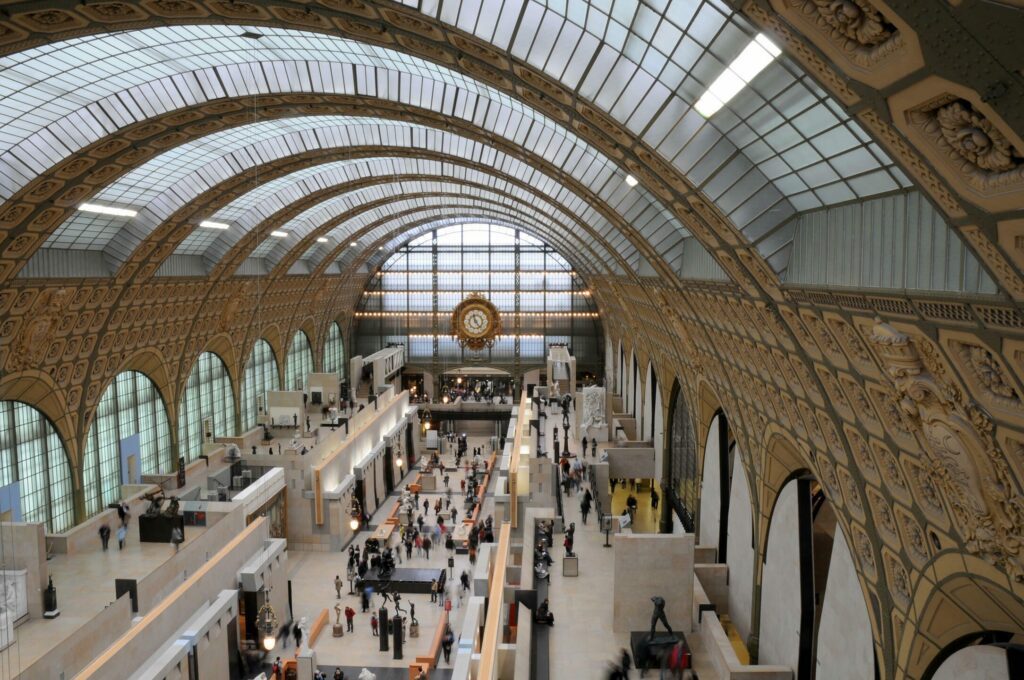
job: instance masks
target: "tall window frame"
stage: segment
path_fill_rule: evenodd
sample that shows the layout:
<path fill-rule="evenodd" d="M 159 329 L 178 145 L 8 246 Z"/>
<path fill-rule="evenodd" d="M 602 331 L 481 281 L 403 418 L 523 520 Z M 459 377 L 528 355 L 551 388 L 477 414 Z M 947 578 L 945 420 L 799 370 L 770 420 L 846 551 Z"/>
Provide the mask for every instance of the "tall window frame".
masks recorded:
<path fill-rule="evenodd" d="M 339 381 L 345 379 L 345 350 L 342 336 L 340 326 L 337 322 L 333 322 L 329 324 L 327 337 L 325 341 L 323 355 L 323 364 L 324 372 L 337 374 Z"/>
<path fill-rule="evenodd" d="M 668 483 L 677 496 L 682 510 L 681 520 L 686 531 L 693 532 L 699 500 L 699 486 L 701 481 L 698 474 L 698 467 L 696 438 L 692 421 L 686 399 L 680 384 L 676 382 L 673 388 L 670 404 Z"/>
<path fill-rule="evenodd" d="M 269 343 L 264 338 L 258 338 L 255 343 L 244 368 L 241 389 L 242 431 L 248 430 L 256 426 L 259 412 L 259 402 L 261 397 L 265 398 L 266 392 L 280 389 L 280 378 L 275 353 Z"/>
<path fill-rule="evenodd" d="M 202 352 L 196 360 L 189 374 L 179 407 L 178 415 L 179 453 L 189 462 L 196 459 L 202 452 L 204 421 L 210 417 L 213 422 L 212 434 L 217 438 L 236 435 L 236 415 L 231 378 L 226 365 L 218 354 L 211 352 Z"/>
<path fill-rule="evenodd" d="M 22 522 L 44 522 L 47 533 L 63 533 L 75 525 L 73 486 L 71 467 L 63 442 L 50 420 L 41 412 L 29 404 L 17 401 L 0 401 L 0 486 L 7 486 L 17 481 Z"/>
<path fill-rule="evenodd" d="M 168 473 L 175 468 L 171 448 L 171 436 L 166 405 L 155 383 L 144 373 L 129 370 L 119 373 L 105 390 L 98 403 L 86 439 L 83 473 L 83 483 L 87 513 L 91 516 L 121 498 L 120 486 L 122 479 L 120 441 L 135 434 L 140 434 L 140 471 L 142 475 Z"/>
<path fill-rule="evenodd" d="M 290 344 L 285 363 L 285 390 L 292 391 L 304 391 L 306 377 L 313 372 L 313 354 L 310 340 L 304 331 L 298 330 L 294 335 Z"/>

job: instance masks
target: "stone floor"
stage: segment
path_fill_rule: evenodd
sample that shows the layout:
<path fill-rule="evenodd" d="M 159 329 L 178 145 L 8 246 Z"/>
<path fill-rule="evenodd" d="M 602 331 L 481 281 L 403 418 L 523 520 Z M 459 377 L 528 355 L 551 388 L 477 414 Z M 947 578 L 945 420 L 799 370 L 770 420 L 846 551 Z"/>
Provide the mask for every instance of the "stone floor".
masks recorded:
<path fill-rule="evenodd" d="M 564 554 L 560 536 L 556 536 L 552 556 L 557 560 L 550 574 L 549 605 L 557 623 L 550 629 L 550 677 L 554 679 L 602 680 L 607 677 L 609 663 L 619 658 L 622 648 L 629 648 L 629 633 L 615 633 L 613 628 L 614 557 L 612 548 L 603 548 L 605 538 L 593 516 L 583 525 L 577 495 L 572 495 L 564 503 L 565 521 L 576 523 L 574 549 L 579 558 L 579 577 L 563 577 L 560 560 Z M 649 492 L 633 491 L 639 503 L 634 529 L 638 531 L 656 532 L 658 513 L 651 508 Z M 686 636 L 695 656 L 695 669 L 701 680 L 715 680 L 719 677 L 703 652 L 704 642 L 699 634 L 691 633 Z M 620 513 L 631 490 L 618 486 L 613 499 L 613 512 Z M 547 417 L 548 428 L 547 441 L 551 441 L 550 429 L 557 425 L 561 428 L 561 415 Z M 574 430 L 570 428 L 570 452 L 579 452 Z M 598 444 L 598 460 L 606 444 Z M 634 668 L 629 677 L 638 678 L 639 674 Z M 657 677 L 657 672 L 650 672 L 647 677 Z M 596 460 L 588 456 L 587 461 Z"/>
<path fill-rule="evenodd" d="M 58 594 L 58 604 L 61 614 L 55 619 L 32 619 L 15 628 L 15 643 L 0 653 L 0 678 L 14 677 L 65 640 L 115 600 L 115 578 L 142 579 L 170 558 L 175 552 L 173 545 L 162 543 L 141 543 L 130 538 L 123 550 L 118 550 L 116 536 L 111 537 L 109 551 L 103 552 L 98 535 L 93 550 L 72 555 L 57 554 L 47 564 Z M 185 540 L 180 549 L 184 549 L 205 532 L 207 528 L 188 526 L 185 531 Z M 137 531 L 130 531 L 129 536 L 138 535 Z"/>
<path fill-rule="evenodd" d="M 356 610 L 355 631 L 338 638 L 332 637 L 330 627 L 325 628 L 315 646 L 319 668 L 332 672 L 335 666 L 341 666 L 348 678 L 350 668 L 358 672 L 363 666 L 378 673 L 378 680 L 387 680 L 390 676 L 379 673 L 378 669 L 393 668 L 402 672 L 394 677 L 407 678 L 408 663 L 418 655 L 427 653 L 443 609 L 431 603 L 429 595 L 402 595 L 403 608 L 408 609 L 410 602 L 415 604 L 421 635 L 417 638 L 406 637 L 402 660 L 393 660 L 393 651 L 380 652 L 378 638 L 371 636 L 370 612 L 362 613 L 358 596 L 348 594 L 347 580 L 340 603 Z M 292 582 L 293 613 L 297 618 L 306 617 L 311 621 L 326 607 L 334 623 L 333 607 L 337 600 L 333 583 L 335 575 L 346 576 L 347 548 L 344 552 L 328 553 L 289 551 L 289 577 Z M 449 593 L 453 598 L 450 622 L 454 631 L 461 630 L 463 615 L 456 585 L 461 571 L 471 569 L 467 555 L 455 555 L 454 579 L 449 582 Z M 401 490 L 416 477 L 414 471 L 403 479 L 399 486 L 377 510 L 370 522 L 370 528 L 357 536 L 356 543 L 361 546 L 383 518 L 387 517 L 398 500 Z M 426 567 L 447 568 L 448 554 L 441 543 L 440 550 L 432 548 L 429 559 L 413 552 L 411 560 L 406 560 L 403 551 L 401 567 Z M 460 482 L 464 475 L 461 468 L 448 470 L 453 502 L 463 511 Z M 490 456 L 487 437 L 471 437 L 467 439 L 470 452 L 475 447 L 485 447 L 485 458 Z M 492 485 L 483 504 L 481 518 L 493 512 Z M 420 498 L 433 501 L 446 495 L 442 483 L 438 491 L 421 493 Z M 436 517 L 432 508 L 425 518 L 425 527 L 433 527 Z M 447 453 L 441 458 L 448 468 L 453 467 L 455 457 Z M 374 596 L 371 603 L 371 612 L 382 604 L 382 598 Z M 432 675 L 431 679 L 447 678 L 450 671 Z M 389 545 L 398 545 L 398 535 L 394 534 Z M 441 659 L 438 670 L 451 668 Z"/>

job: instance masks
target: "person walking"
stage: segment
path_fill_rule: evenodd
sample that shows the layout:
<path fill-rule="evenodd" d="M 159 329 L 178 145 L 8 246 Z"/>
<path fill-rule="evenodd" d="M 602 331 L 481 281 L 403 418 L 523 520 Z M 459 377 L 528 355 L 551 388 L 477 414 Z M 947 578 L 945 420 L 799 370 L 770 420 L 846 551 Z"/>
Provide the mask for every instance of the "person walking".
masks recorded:
<path fill-rule="evenodd" d="M 372 635 L 379 637 L 378 626 L 379 628 L 378 620 L 376 614 L 372 614 L 371 617 L 371 622 L 370 620 L 371 625 Z"/>
<path fill-rule="evenodd" d="M 581 450 L 583 454 L 584 455 L 585 455 L 588 444 L 588 440 L 586 436 L 584 436 L 581 441 Z"/>
<path fill-rule="evenodd" d="M 341 593 L 343 586 L 343 581 L 340 577 L 340 575 L 336 575 L 334 580 L 334 584 L 336 591 L 336 599 L 341 599 Z"/>
<path fill-rule="evenodd" d="M 99 535 L 101 539 L 102 545 L 102 550 L 107 552 L 111 530 L 108 524 L 104 523 L 99 529 Z"/>
<path fill-rule="evenodd" d="M 452 525 L 454 528 L 456 526 L 457 510 L 455 507 L 452 507 L 450 517 L 451 515 L 451 519 Z"/>
<path fill-rule="evenodd" d="M 345 614 L 347 626 L 347 632 L 354 633 L 354 619 L 356 614 L 355 610 L 348 606 L 345 609 Z"/>
<path fill-rule="evenodd" d="M 123 524 L 117 529 L 117 537 L 119 548 L 119 550 L 123 550 L 125 546 L 127 535 L 127 527 Z"/>
<path fill-rule="evenodd" d="M 297 650 L 300 649 L 303 635 L 303 631 L 299 624 L 300 623 L 295 623 L 292 632 L 295 639 L 296 647 Z"/>
<path fill-rule="evenodd" d="M 452 648 L 454 644 L 454 635 L 450 627 L 448 627 L 442 641 L 442 649 L 445 663 L 450 663 L 450 656 Z"/>
<path fill-rule="evenodd" d="M 586 525 L 588 516 L 591 508 L 591 504 L 588 495 L 584 495 L 581 501 L 580 506 L 582 521 L 584 525 Z"/>
<path fill-rule="evenodd" d="M 438 587 L 438 583 L 437 579 L 433 579 L 431 585 L 431 602 L 433 603 L 437 601 Z"/>
<path fill-rule="evenodd" d="M 659 501 L 659 496 L 656 490 L 652 484 L 651 493 L 651 505 L 652 509 L 657 510 Z"/>
<path fill-rule="evenodd" d="M 424 515 L 429 515 L 429 510 L 430 506 L 429 501 L 428 499 L 424 499 L 423 505 L 424 507 Z"/>
<path fill-rule="evenodd" d="M 446 489 L 450 488 L 449 487 L 450 479 L 450 474 L 446 473 L 443 478 L 443 482 Z"/>
<path fill-rule="evenodd" d="M 184 542 L 184 538 L 183 533 L 180 527 L 173 527 L 171 534 L 171 542 L 174 547 L 176 553 L 179 551 L 180 544 Z"/>
<path fill-rule="evenodd" d="M 429 559 L 429 555 L 432 544 L 431 539 L 427 536 L 423 538 L 423 545 L 424 555 L 426 559 Z"/>

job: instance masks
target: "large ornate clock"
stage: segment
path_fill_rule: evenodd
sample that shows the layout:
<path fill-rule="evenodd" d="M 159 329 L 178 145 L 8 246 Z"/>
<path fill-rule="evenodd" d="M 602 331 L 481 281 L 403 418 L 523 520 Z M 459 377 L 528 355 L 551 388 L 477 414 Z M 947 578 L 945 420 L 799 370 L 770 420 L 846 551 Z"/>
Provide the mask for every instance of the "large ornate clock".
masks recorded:
<path fill-rule="evenodd" d="M 497 337 L 501 332 L 501 319 L 498 311 L 492 302 L 479 293 L 471 293 L 453 310 L 451 323 L 453 335 L 462 347 L 475 351 L 491 347 Z"/>

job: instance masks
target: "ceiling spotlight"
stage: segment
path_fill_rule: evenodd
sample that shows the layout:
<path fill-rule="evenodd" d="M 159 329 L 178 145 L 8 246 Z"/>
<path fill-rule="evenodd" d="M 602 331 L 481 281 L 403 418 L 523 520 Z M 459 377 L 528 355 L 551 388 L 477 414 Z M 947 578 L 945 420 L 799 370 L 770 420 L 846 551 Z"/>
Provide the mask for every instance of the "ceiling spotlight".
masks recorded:
<path fill-rule="evenodd" d="M 206 220 L 199 222 L 199 227 L 222 230 L 226 230 L 230 228 L 230 225 L 226 223 Z"/>
<path fill-rule="evenodd" d="M 354 241 L 350 243 L 351 248 L 352 247 L 356 247 L 358 244 L 358 242 Z"/>
<path fill-rule="evenodd" d="M 741 53 L 714 81 L 693 107 L 705 118 L 712 116 L 737 94 L 757 75 L 781 54 L 781 50 L 764 34 L 759 34 Z"/>
<path fill-rule="evenodd" d="M 631 187 L 637 187 L 638 181 L 632 174 L 627 174 L 625 180 L 626 184 Z"/>
<path fill-rule="evenodd" d="M 288 236 L 288 232 L 276 230 L 270 233 L 271 236 L 279 238 L 284 238 Z"/>
<path fill-rule="evenodd" d="M 83 203 L 78 206 L 80 211 L 124 217 L 133 217 L 138 214 L 136 210 L 121 208 L 90 203 Z"/>
<path fill-rule="evenodd" d="M 384 249 L 384 247 L 382 246 L 378 248 L 379 251 L 383 251 Z"/>
<path fill-rule="evenodd" d="M 316 239 L 318 243 L 326 243 L 328 242 L 328 238 L 324 237 L 319 237 Z"/>

